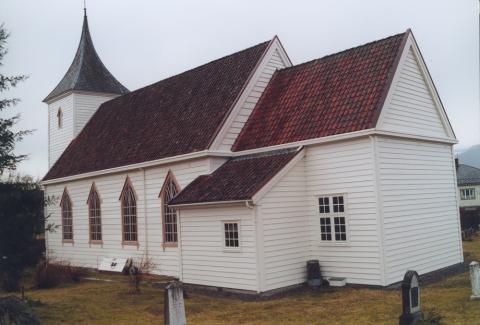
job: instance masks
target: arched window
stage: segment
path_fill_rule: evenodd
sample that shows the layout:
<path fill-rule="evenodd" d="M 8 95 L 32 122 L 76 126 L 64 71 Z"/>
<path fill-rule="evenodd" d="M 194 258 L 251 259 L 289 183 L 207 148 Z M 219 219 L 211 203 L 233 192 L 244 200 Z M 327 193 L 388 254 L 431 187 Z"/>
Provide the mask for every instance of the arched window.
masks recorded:
<path fill-rule="evenodd" d="M 160 195 L 162 203 L 162 213 L 163 235 L 163 240 L 164 244 L 171 245 L 176 245 L 178 241 L 177 222 L 177 215 L 176 210 L 168 205 L 168 202 L 177 195 L 179 191 L 179 187 L 174 177 L 173 173 L 169 171 L 161 191 Z"/>
<path fill-rule="evenodd" d="M 62 128 L 63 120 L 63 112 L 61 108 L 59 108 L 57 114 L 57 124 L 58 128 Z"/>
<path fill-rule="evenodd" d="M 73 225 L 72 204 L 67 190 L 65 187 L 60 204 L 61 209 L 62 229 L 62 237 L 63 241 L 73 241 Z"/>
<path fill-rule="evenodd" d="M 90 192 L 87 202 L 88 206 L 89 214 L 89 234 L 90 242 L 97 242 L 102 241 L 102 237 L 101 214 L 101 204 L 99 196 L 96 188 L 95 183 L 93 183 Z"/>
<path fill-rule="evenodd" d="M 121 202 L 122 216 L 123 242 L 126 243 L 136 243 L 138 238 L 137 233 L 137 217 L 136 200 L 136 196 L 129 178 L 127 177 L 122 193 L 120 197 Z"/>

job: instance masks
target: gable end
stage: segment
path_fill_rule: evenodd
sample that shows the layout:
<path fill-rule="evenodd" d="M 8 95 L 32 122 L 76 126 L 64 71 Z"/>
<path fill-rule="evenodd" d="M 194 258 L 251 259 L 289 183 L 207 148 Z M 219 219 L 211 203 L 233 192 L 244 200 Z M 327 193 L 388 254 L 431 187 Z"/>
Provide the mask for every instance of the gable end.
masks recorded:
<path fill-rule="evenodd" d="M 419 136 L 423 136 L 444 139 L 455 139 L 455 135 L 450 124 L 441 101 L 432 80 L 412 33 L 410 33 L 406 43 L 382 109 L 376 125 L 376 130 Z"/>

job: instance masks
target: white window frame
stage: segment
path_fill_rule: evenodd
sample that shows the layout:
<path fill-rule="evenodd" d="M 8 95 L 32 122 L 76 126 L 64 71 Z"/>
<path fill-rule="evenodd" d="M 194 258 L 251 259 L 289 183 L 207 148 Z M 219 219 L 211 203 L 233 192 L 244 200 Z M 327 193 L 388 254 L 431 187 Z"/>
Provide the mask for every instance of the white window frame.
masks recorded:
<path fill-rule="evenodd" d="M 476 198 L 476 191 L 474 187 L 469 187 L 471 188 L 464 188 L 460 189 L 460 194 L 461 200 L 475 200 Z M 467 193 L 468 191 L 468 195 Z"/>
<path fill-rule="evenodd" d="M 222 247 L 224 252 L 241 252 L 242 244 L 241 224 L 241 220 L 222 220 L 221 222 L 222 242 Z M 225 239 L 226 241 L 225 232 L 225 224 L 229 224 L 232 223 L 236 223 L 238 228 L 238 240 L 239 246 L 237 247 L 230 247 L 226 246 Z"/>
<path fill-rule="evenodd" d="M 350 239 L 348 209 L 348 198 L 346 193 L 327 193 L 316 195 L 315 207 L 318 218 L 316 225 L 318 232 L 318 240 L 320 245 L 331 246 L 343 246 L 350 245 Z M 345 217 L 345 230 L 346 240 L 336 240 L 335 235 L 335 217 Z M 330 218 L 331 240 L 323 240 L 321 230 L 321 218 Z M 333 198 L 335 197 L 343 197 L 343 202 L 344 212 L 334 212 L 334 207 Z M 329 203 L 329 213 L 320 213 L 320 199 L 328 197 Z"/>

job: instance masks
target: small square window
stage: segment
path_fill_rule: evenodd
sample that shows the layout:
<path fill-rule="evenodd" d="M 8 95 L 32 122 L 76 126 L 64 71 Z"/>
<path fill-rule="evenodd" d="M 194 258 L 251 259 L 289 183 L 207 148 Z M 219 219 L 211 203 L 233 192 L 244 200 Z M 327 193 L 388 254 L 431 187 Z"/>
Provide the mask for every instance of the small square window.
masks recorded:
<path fill-rule="evenodd" d="M 320 198 L 319 199 L 319 212 L 323 214 L 330 213 L 330 210 L 329 197 L 322 197 Z"/>
<path fill-rule="evenodd" d="M 333 212 L 336 213 L 343 213 L 344 211 L 344 200 L 343 196 L 335 196 L 332 198 L 333 204 Z"/>
<path fill-rule="evenodd" d="M 476 198 L 475 188 L 466 188 L 460 190 L 461 198 L 463 200 L 472 200 Z"/>
<path fill-rule="evenodd" d="M 239 226 L 238 222 L 228 222 L 224 223 L 224 243 L 226 248 L 239 248 Z"/>
<path fill-rule="evenodd" d="M 321 235 L 321 239 L 325 241 L 330 241 L 332 240 L 331 227 L 331 219 L 327 217 L 328 218 L 320 218 L 320 225 Z"/>

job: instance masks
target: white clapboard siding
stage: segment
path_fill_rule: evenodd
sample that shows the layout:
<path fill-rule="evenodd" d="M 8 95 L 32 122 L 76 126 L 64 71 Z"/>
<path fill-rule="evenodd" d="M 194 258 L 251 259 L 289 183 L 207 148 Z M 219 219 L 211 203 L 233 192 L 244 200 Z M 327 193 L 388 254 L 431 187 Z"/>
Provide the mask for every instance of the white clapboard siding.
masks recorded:
<path fill-rule="evenodd" d="M 305 170 L 307 187 L 308 213 L 310 220 L 311 258 L 318 259 L 320 264 L 322 275 L 328 277 L 345 277 L 349 283 L 376 285 L 381 285 L 382 278 L 381 265 L 381 253 L 380 249 L 381 241 L 378 229 L 379 224 L 376 201 L 373 148 L 369 137 L 355 140 L 317 146 L 307 147 L 305 158 Z M 348 244 L 337 244 L 325 243 L 320 240 L 320 216 L 318 212 L 318 196 L 344 193 L 346 200 Z"/>
<path fill-rule="evenodd" d="M 51 258 L 70 262 L 75 266 L 96 268 L 103 257 L 141 258 L 145 253 L 145 219 L 141 217 L 144 213 L 143 189 L 142 182 L 143 177 L 141 172 L 128 173 L 137 197 L 137 210 L 139 246 L 122 246 L 121 219 L 121 211 L 119 197 L 125 181 L 126 174 L 101 177 L 94 179 L 77 181 L 65 184 L 72 202 L 73 222 L 73 244 L 66 243 L 62 245 L 62 231 L 60 227 L 57 232 L 48 234 L 48 253 Z M 101 202 L 102 224 L 102 233 L 103 245 L 89 245 L 88 212 L 87 198 L 93 181 L 95 182 Z M 58 202 L 53 206 L 48 207 L 48 212 L 52 214 L 48 221 L 61 226 L 61 209 Z M 60 199 L 63 192 L 65 185 L 47 185 L 48 195 L 54 195 Z"/>
<path fill-rule="evenodd" d="M 75 125 L 74 136 L 77 136 L 99 107 L 103 103 L 116 97 L 118 95 L 100 95 L 94 94 L 74 93 L 74 105 L 75 121 Z"/>
<path fill-rule="evenodd" d="M 56 259 L 70 261 L 73 265 L 96 268 L 103 257 L 132 257 L 138 260 L 146 257 L 146 250 L 148 246 L 148 256 L 154 266 L 153 273 L 178 277 L 179 273 L 178 256 L 178 249 L 173 247 L 162 248 L 162 235 L 161 204 L 159 196 L 161 189 L 168 171 L 172 171 L 182 189 L 195 178 L 200 175 L 209 173 L 213 164 L 210 159 L 206 158 L 164 166 L 155 167 L 141 171 L 102 176 L 83 180 L 79 180 L 57 185 L 46 185 L 47 196 L 53 195 L 60 198 L 66 185 L 73 205 L 73 220 L 74 244 L 62 244 L 60 227 L 55 233 L 49 233 L 47 242 L 49 254 Z M 139 246 L 122 246 L 120 196 L 127 174 L 130 178 L 137 196 L 137 209 Z M 95 182 L 101 201 L 102 225 L 103 245 L 89 244 L 88 225 L 88 212 L 87 199 L 93 181 Z M 61 225 L 61 212 L 58 199 L 55 205 L 47 207 L 47 213 L 51 215 L 49 222 Z M 144 218 L 147 211 L 147 220 Z M 146 181 L 144 185 L 144 176 Z M 148 245 L 146 241 L 148 236 Z"/>
<path fill-rule="evenodd" d="M 390 138 L 378 137 L 376 146 L 378 161 L 379 189 L 382 203 L 381 208 L 383 215 L 384 249 L 386 276 L 387 285 L 401 280 L 405 272 L 410 269 L 415 270 L 421 274 L 462 262 L 461 241 L 459 234 L 459 219 L 456 201 L 456 183 L 451 145 Z"/>
<path fill-rule="evenodd" d="M 440 113 L 441 108 L 436 105 L 432 97 L 431 91 L 428 86 L 425 80 L 426 76 L 421 71 L 418 60 L 414 53 L 411 47 L 398 69 L 399 76 L 394 79 L 393 88 L 393 92 L 385 106 L 382 113 L 378 128 L 382 130 L 399 132 L 410 134 L 444 138 L 448 137 Z"/>
<path fill-rule="evenodd" d="M 309 215 L 306 197 L 306 189 L 304 165 L 304 161 L 300 160 L 260 201 L 258 210 L 262 224 L 263 240 L 264 244 L 262 261 L 265 274 L 262 291 L 270 290 L 306 282 L 305 265 L 310 256 L 309 223 Z"/>
<path fill-rule="evenodd" d="M 54 101 L 49 104 L 49 168 L 53 165 L 69 144 L 80 132 L 94 113 L 102 103 L 116 97 L 116 95 L 105 95 L 81 93 L 71 93 L 66 96 Z M 62 127 L 58 128 L 58 120 L 57 115 L 60 107 L 63 115 L 62 122 Z"/>
<path fill-rule="evenodd" d="M 71 94 L 53 102 L 48 105 L 49 119 L 49 135 L 48 139 L 49 143 L 49 167 L 51 167 L 61 155 L 74 136 L 73 95 Z M 62 127 L 58 128 L 58 122 L 57 115 L 60 108 L 62 111 Z"/>
<path fill-rule="evenodd" d="M 238 207 L 224 206 L 223 207 L 207 208 L 185 209 L 180 211 L 180 217 L 182 260 L 182 281 L 186 283 L 202 285 L 258 291 L 256 260 L 256 249 L 253 210 L 243 206 Z M 240 251 L 225 251 L 223 239 L 224 238 L 222 221 L 240 221 Z"/>
<path fill-rule="evenodd" d="M 219 149 L 229 151 L 249 117 L 255 106 L 269 82 L 275 71 L 286 67 L 288 63 L 284 62 L 279 52 L 279 49 L 273 49 L 270 53 L 266 54 L 270 57 L 263 58 L 265 62 L 259 67 L 262 69 L 258 77 L 254 82 L 254 86 L 242 104 L 240 102 L 240 108 L 236 113 L 234 110 L 233 114 L 236 114 L 230 124 L 227 126 L 228 128 L 221 142 Z"/>

